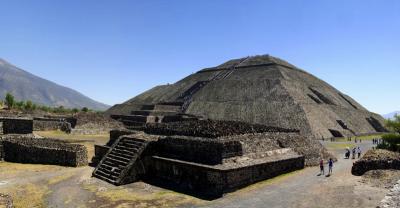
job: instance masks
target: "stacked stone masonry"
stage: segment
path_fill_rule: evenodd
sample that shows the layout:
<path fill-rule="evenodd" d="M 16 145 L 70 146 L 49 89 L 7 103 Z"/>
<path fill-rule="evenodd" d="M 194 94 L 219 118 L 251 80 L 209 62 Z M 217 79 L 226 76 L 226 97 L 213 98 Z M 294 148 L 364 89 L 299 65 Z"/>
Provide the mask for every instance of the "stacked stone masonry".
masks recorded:
<path fill-rule="evenodd" d="M 84 166 L 88 164 L 87 150 L 85 146 L 76 144 L 70 144 L 60 140 L 43 138 L 34 138 L 30 136 L 22 136 L 14 135 L 12 136 L 0 138 L 0 143 L 3 149 L 3 153 L 2 156 L 4 160 L 10 162 L 23 163 L 42 164 L 46 164 L 68 166 L 76 167 L 80 166 Z"/>
<path fill-rule="evenodd" d="M 311 138 L 307 139 L 295 130 L 291 130 L 239 123 L 219 121 L 197 121 L 195 126 L 190 120 L 189 124 L 177 125 L 182 123 L 158 124 L 145 125 L 143 131 L 127 130 L 115 130 L 110 132 L 110 141 L 104 146 L 96 146 L 93 161 L 99 163 L 92 175 L 113 184 L 121 185 L 141 180 L 149 183 L 200 197 L 211 198 L 220 197 L 226 193 L 262 180 L 303 168 L 307 165 L 316 165 L 321 154 L 330 157 L 323 148 L 321 144 Z M 231 129 L 224 128 L 232 124 L 232 132 L 228 133 Z M 196 129 L 195 131 L 187 129 L 186 125 Z M 202 137 L 194 136 L 196 133 Z M 162 135 L 166 132 L 170 134 Z"/>

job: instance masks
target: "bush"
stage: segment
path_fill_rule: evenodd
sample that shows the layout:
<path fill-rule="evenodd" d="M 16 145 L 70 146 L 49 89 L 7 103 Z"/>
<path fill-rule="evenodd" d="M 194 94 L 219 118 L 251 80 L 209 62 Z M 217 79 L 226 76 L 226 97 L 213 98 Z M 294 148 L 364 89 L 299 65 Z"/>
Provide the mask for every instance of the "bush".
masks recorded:
<path fill-rule="evenodd" d="M 394 118 L 395 119 L 392 119 L 386 120 L 386 127 L 390 130 L 394 132 L 400 133 L 400 115 L 398 115 L 396 114 Z"/>
<path fill-rule="evenodd" d="M 15 100 L 14 96 L 10 93 L 8 93 L 6 94 L 5 103 L 10 109 L 13 108 L 14 104 L 15 104 Z"/>
<path fill-rule="evenodd" d="M 397 151 L 400 152 L 400 134 L 385 134 L 387 135 L 383 135 L 382 138 L 383 142 L 376 147 L 380 149 L 385 149 L 393 151 Z"/>

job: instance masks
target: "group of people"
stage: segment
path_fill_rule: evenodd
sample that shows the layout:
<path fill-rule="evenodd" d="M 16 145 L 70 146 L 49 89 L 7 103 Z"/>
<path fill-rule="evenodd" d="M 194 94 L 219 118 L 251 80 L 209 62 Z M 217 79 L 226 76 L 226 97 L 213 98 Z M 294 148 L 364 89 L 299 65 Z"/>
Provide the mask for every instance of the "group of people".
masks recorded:
<path fill-rule="evenodd" d="M 362 152 L 360 147 L 354 147 L 351 151 L 350 148 L 346 148 L 345 158 L 348 159 L 350 158 L 350 154 L 352 154 L 352 159 L 355 159 L 356 157 L 356 153 L 359 159 L 361 156 L 361 154 Z"/>
<path fill-rule="evenodd" d="M 379 144 L 381 140 L 382 139 L 377 138 L 374 138 L 373 140 L 372 138 L 373 144 Z"/>
<path fill-rule="evenodd" d="M 332 174 L 333 164 L 334 163 L 332 158 L 329 158 L 328 163 L 328 175 L 331 175 Z M 321 158 L 320 163 L 320 175 L 325 175 L 324 168 L 325 170 L 324 166 L 324 162 L 323 158 Z"/>

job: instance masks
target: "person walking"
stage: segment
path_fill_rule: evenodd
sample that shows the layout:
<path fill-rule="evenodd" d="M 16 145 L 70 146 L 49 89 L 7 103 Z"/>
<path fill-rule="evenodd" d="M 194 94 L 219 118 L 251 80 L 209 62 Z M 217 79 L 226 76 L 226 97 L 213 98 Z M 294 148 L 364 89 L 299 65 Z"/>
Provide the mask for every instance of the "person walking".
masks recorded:
<path fill-rule="evenodd" d="M 332 158 L 330 158 L 328 162 L 329 170 L 328 172 L 330 172 L 327 174 L 331 175 L 332 174 L 333 162 Z"/>
<path fill-rule="evenodd" d="M 323 158 L 321 158 L 320 163 L 320 175 L 324 175 L 324 162 Z"/>
<path fill-rule="evenodd" d="M 355 159 L 356 150 L 355 146 L 352 150 L 352 159 Z"/>
<path fill-rule="evenodd" d="M 361 154 L 361 148 L 359 147 L 357 148 L 358 160 L 360 158 Z"/>

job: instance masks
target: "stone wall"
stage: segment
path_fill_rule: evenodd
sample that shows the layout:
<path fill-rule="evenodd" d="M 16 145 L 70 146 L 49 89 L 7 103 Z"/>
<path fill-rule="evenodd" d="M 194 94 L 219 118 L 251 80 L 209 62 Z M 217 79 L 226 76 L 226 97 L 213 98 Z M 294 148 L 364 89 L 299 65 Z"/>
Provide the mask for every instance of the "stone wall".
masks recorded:
<path fill-rule="evenodd" d="M 135 134 L 138 132 L 134 131 L 125 129 L 118 129 L 116 130 L 111 130 L 110 133 L 110 139 L 107 143 L 106 146 L 107 146 L 111 147 L 114 143 L 120 136 L 127 135 Z"/>
<path fill-rule="evenodd" d="M 98 145 L 94 145 L 95 153 L 94 157 L 91 159 L 91 163 L 90 165 L 95 167 L 96 166 L 98 165 L 101 160 L 106 154 L 110 149 L 110 147 L 108 146 Z"/>
<path fill-rule="evenodd" d="M 15 138 L 7 138 L 3 141 L 4 155 L 4 159 L 5 161 L 21 163 L 46 164 L 78 167 L 76 166 L 84 166 L 88 164 L 87 151 L 86 147 L 82 145 L 66 143 L 60 140 L 52 139 L 24 138 L 13 137 Z"/>
<path fill-rule="evenodd" d="M 33 131 L 33 121 L 32 119 L 22 118 L 0 118 L 0 122 L 2 127 L 2 134 L 31 134 Z"/>
<path fill-rule="evenodd" d="M 1 162 L 4 158 L 4 152 L 3 143 L 1 139 L 0 140 L 0 160 Z"/>
<path fill-rule="evenodd" d="M 60 130 L 64 131 L 68 133 L 71 131 L 72 127 L 71 123 L 64 119 L 48 118 L 34 118 L 33 123 L 33 130 L 36 131 L 45 131 L 56 130 Z"/>
<path fill-rule="evenodd" d="M 157 185 L 178 191 L 194 195 L 198 197 L 211 198 L 221 197 L 225 193 L 230 192 L 248 185 L 286 173 L 304 168 L 304 157 L 300 156 L 278 161 L 259 164 L 246 166 L 245 167 L 228 169 L 220 169 L 205 165 L 201 165 L 154 156 L 149 160 L 147 165 L 148 169 L 144 181 Z"/>
<path fill-rule="evenodd" d="M 170 158 L 183 160 L 187 161 L 213 165 L 214 164 L 221 164 L 223 159 L 226 158 L 243 155 L 242 146 L 239 141 L 227 140 L 212 139 L 192 137 L 178 136 L 172 136 L 158 140 L 154 145 L 155 151 L 157 155 Z"/>
<path fill-rule="evenodd" d="M 370 150 L 366 152 L 366 153 L 362 158 L 354 163 L 353 162 L 352 170 L 351 170 L 353 175 L 361 176 L 362 175 L 366 172 L 370 170 L 387 169 L 393 169 L 400 170 L 400 153 L 393 152 L 385 150 Z"/>

